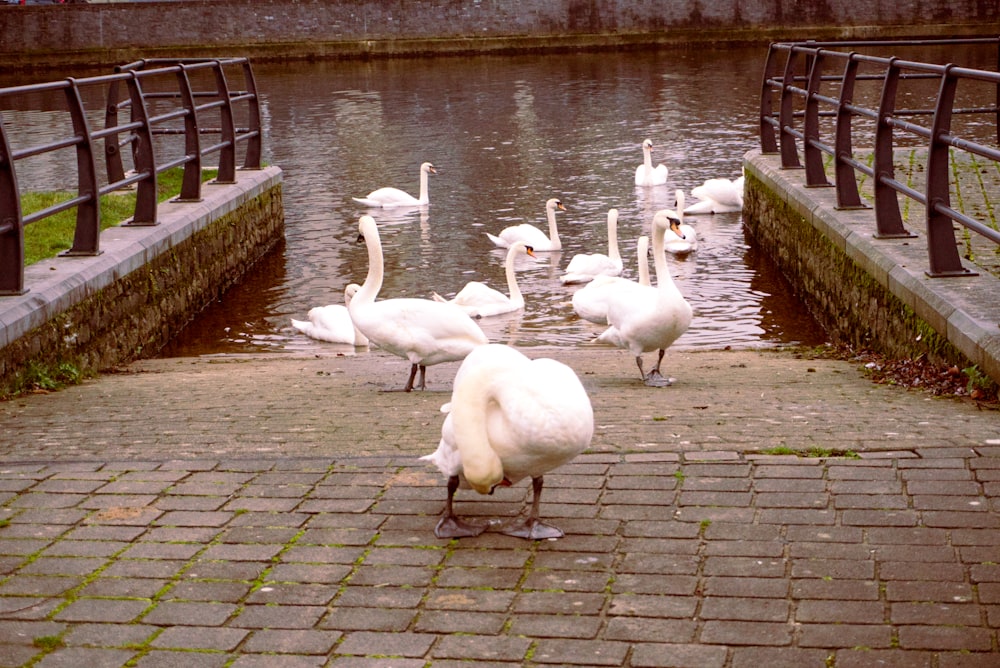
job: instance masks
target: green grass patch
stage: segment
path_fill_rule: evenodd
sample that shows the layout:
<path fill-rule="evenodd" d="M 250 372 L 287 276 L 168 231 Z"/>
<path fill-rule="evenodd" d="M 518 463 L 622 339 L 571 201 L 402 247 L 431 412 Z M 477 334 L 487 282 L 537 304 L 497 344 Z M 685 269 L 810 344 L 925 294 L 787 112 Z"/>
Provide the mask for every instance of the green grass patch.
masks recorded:
<path fill-rule="evenodd" d="M 26 226 L 24 231 L 25 241 L 25 266 L 55 256 L 72 247 L 76 224 L 76 209 L 72 208 Z M 119 224 L 134 214 L 136 197 L 135 191 L 125 190 L 100 197 L 100 217 L 102 230 Z M 24 193 L 21 198 L 22 213 L 26 215 L 74 198 L 75 193 L 60 191 Z M 180 194 L 183 177 L 183 168 L 178 167 L 159 174 L 157 179 L 158 201 L 164 201 Z M 202 177 L 203 182 L 217 177 L 217 170 L 203 170 Z"/>
<path fill-rule="evenodd" d="M 65 644 L 59 636 L 50 635 L 48 636 L 43 636 L 35 637 L 32 642 L 33 646 L 39 649 L 47 651 L 52 651 L 61 647 Z"/>

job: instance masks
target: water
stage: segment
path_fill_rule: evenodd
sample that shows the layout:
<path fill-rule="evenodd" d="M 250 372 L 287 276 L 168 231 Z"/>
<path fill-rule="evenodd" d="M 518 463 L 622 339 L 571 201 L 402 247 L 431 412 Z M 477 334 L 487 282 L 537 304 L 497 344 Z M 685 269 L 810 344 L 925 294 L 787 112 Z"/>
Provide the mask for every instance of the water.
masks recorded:
<path fill-rule="evenodd" d="M 484 233 L 527 221 L 546 230 L 544 202 L 558 196 L 569 210 L 557 217 L 564 250 L 518 262 L 518 281 L 528 303 L 523 312 L 480 320 L 490 340 L 526 346 L 584 344 L 602 329 L 577 318 L 569 304 L 574 289 L 557 280 L 575 252 L 607 252 L 606 216 L 611 206 L 620 210 L 619 239 L 628 277 L 636 277 L 636 238 L 647 233 L 655 210 L 674 206 L 674 189 L 689 190 L 709 177 L 738 178 L 743 154 L 757 145 L 756 105 L 766 48 L 635 52 L 254 65 L 262 102 L 267 162 L 284 169 L 285 248 L 267 258 L 239 285 L 206 310 L 174 340 L 162 354 L 173 356 L 271 351 L 328 352 L 352 349 L 309 339 L 290 328 L 291 318 L 304 319 L 312 306 L 343 302 L 344 285 L 363 281 L 368 266 L 365 246 L 356 241 L 358 216 L 371 212 L 379 223 L 387 263 L 382 297 L 452 295 L 472 279 L 506 292 L 503 250 L 495 249 Z M 748 245 L 738 213 L 687 218 L 699 233 L 699 250 L 685 259 L 668 258 L 673 277 L 695 310 L 694 322 L 676 347 L 711 348 L 820 343 L 825 337 L 770 264 Z M 386 184 L 417 194 L 419 164 L 432 161 L 439 172 L 430 179 L 430 207 L 372 211 L 350 200 Z M 654 163 L 663 162 L 671 169 L 668 186 L 638 189 L 632 182 L 645 137 L 654 142 Z"/>

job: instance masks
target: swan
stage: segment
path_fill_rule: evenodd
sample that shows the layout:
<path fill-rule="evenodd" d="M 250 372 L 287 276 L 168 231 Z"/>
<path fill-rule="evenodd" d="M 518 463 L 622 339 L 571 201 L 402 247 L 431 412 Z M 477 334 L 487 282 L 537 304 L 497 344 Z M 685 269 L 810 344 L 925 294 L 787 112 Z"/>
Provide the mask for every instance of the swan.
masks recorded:
<path fill-rule="evenodd" d="M 623 263 L 619 250 L 617 234 L 618 216 L 618 210 L 613 208 L 608 210 L 607 221 L 608 243 L 608 254 L 576 254 L 572 258 L 560 280 L 563 284 L 582 283 L 589 282 L 599 275 L 618 276 L 623 272 Z"/>
<path fill-rule="evenodd" d="M 294 328 L 311 338 L 332 343 L 343 343 L 362 347 L 368 345 L 368 339 L 354 325 L 347 307 L 360 288 L 359 284 L 351 283 L 344 290 L 345 305 L 334 304 L 313 308 L 308 312 L 306 321 L 292 319 L 291 323 Z"/>
<path fill-rule="evenodd" d="M 356 202 L 371 207 L 379 207 L 386 208 L 402 206 L 420 206 L 429 204 L 428 187 L 428 174 L 437 173 L 433 165 L 429 162 L 425 162 L 420 165 L 419 180 L 419 197 L 416 198 L 402 190 L 392 187 L 384 187 L 373 191 L 363 198 L 351 198 Z"/>
<path fill-rule="evenodd" d="M 692 317 L 692 308 L 676 286 L 670 275 L 663 249 L 664 231 L 679 224 L 679 216 L 674 210 L 661 210 L 653 218 L 653 252 L 657 286 L 644 286 L 622 291 L 608 305 L 607 319 L 610 327 L 596 339 L 626 349 L 635 354 L 640 373 L 646 385 L 656 387 L 669 386 L 674 381 L 661 375 L 660 366 L 666 349 L 689 328 Z M 649 373 L 644 373 L 642 353 L 658 350 L 657 364 Z"/>
<path fill-rule="evenodd" d="M 648 268 L 649 237 L 644 235 L 637 240 L 638 272 L 638 282 L 634 282 L 619 276 L 599 276 L 582 288 L 576 291 L 572 298 L 572 306 L 579 317 L 599 325 L 607 325 L 607 311 L 609 302 L 621 291 L 630 289 L 637 286 L 650 286 L 650 280 Z"/>
<path fill-rule="evenodd" d="M 469 523 L 458 518 L 453 511 L 453 497 L 459 487 L 470 487 L 481 494 L 491 494 L 496 486 L 509 486 L 528 476 L 532 479 L 533 497 L 529 516 L 504 526 L 501 530 L 505 534 L 533 540 L 557 538 L 564 535 L 561 530 L 539 520 L 539 510 L 544 474 L 570 461 L 589 446 L 594 430 L 593 412 L 589 397 L 575 372 L 563 363 L 545 358 L 532 360 L 503 343 L 476 347 L 463 361 L 456 375 L 451 400 L 440 409 L 446 414 L 437 451 L 420 458 L 435 464 L 448 479 L 446 508 L 434 531 L 439 539 L 480 535 L 487 525 Z"/>
<path fill-rule="evenodd" d="M 420 373 L 419 389 L 425 389 L 425 367 L 445 362 L 463 360 L 475 347 L 489 343 L 488 339 L 475 322 L 456 305 L 417 298 L 397 298 L 375 301 L 383 283 L 384 269 L 383 253 L 376 222 L 370 215 L 362 215 L 359 220 L 360 239 L 364 239 L 367 247 L 369 263 L 368 273 L 360 289 L 350 302 L 348 308 L 355 326 L 377 346 L 411 362 L 411 372 L 404 391 L 411 392 L 418 369 Z"/>
<path fill-rule="evenodd" d="M 508 248 L 505 261 L 505 273 L 509 292 L 509 296 L 478 281 L 469 282 L 450 300 L 446 300 L 436 293 L 431 294 L 435 301 L 448 302 L 458 305 L 469 317 L 480 318 L 507 313 L 523 308 L 526 302 L 517 283 L 514 264 L 517 255 L 525 255 L 535 257 L 532 247 L 522 242 L 516 242 Z"/>
<path fill-rule="evenodd" d="M 667 229 L 664 236 L 664 247 L 665 251 L 679 256 L 688 254 L 697 250 L 697 233 L 693 227 L 684 223 L 684 206 L 685 196 L 683 190 L 677 189 L 676 194 L 676 212 L 679 219 L 678 230 Z"/>
<path fill-rule="evenodd" d="M 562 247 L 558 233 L 555 213 L 557 209 L 565 211 L 565 207 L 558 198 L 552 198 L 546 201 L 546 210 L 549 232 L 549 237 L 536 227 L 530 224 L 525 223 L 503 229 L 498 236 L 487 233 L 488 238 L 497 246 L 505 248 L 518 241 L 522 241 L 533 248 L 534 252 L 547 251 L 559 251 Z"/>
<path fill-rule="evenodd" d="M 721 213 L 743 211 L 743 193 L 745 176 L 733 180 L 722 178 L 707 179 L 703 184 L 692 189 L 691 194 L 699 200 L 683 210 L 684 214 L 691 215 Z"/>
<path fill-rule="evenodd" d="M 652 150 L 653 144 L 651 140 L 645 139 L 642 143 L 642 147 L 644 159 L 643 164 L 636 167 L 635 180 L 636 186 L 653 186 L 666 184 L 668 176 L 668 168 L 661 163 L 654 168 L 652 164 Z"/>

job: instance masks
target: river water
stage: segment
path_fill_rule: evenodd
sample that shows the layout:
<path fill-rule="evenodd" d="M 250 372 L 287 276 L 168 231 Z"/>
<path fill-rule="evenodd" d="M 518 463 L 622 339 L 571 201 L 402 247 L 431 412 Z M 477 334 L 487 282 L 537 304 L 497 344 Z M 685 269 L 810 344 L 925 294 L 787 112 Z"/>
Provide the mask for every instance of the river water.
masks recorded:
<path fill-rule="evenodd" d="M 709 177 L 738 178 L 744 153 L 757 145 L 757 102 L 766 47 L 703 49 L 306 63 L 254 66 L 263 111 L 266 162 L 282 167 L 286 230 L 285 247 L 265 259 L 239 284 L 192 322 L 162 354 L 173 356 L 259 352 L 347 352 L 351 348 L 311 340 L 291 328 L 290 319 L 304 319 L 312 306 L 343 302 L 344 285 L 365 279 L 367 251 L 357 240 L 359 215 L 372 212 L 380 226 L 387 267 L 381 297 L 451 295 L 474 279 L 506 292 L 503 250 L 495 249 L 484 233 L 527 221 L 546 230 L 544 201 L 558 196 L 568 210 L 557 217 L 564 251 L 518 261 L 518 281 L 528 303 L 522 312 L 480 320 L 490 340 L 524 346 L 585 344 L 602 329 L 577 318 L 569 304 L 574 289 L 557 280 L 573 254 L 607 251 L 607 209 L 620 210 L 619 238 L 628 277 L 636 277 L 636 239 L 649 231 L 654 211 L 674 206 L 674 189 L 689 191 Z M 825 336 L 770 263 L 747 243 L 739 212 L 687 218 L 698 232 L 699 250 L 683 259 L 668 257 L 673 277 L 695 310 L 692 326 L 675 345 L 691 349 L 821 343 Z M 417 194 L 419 164 L 430 160 L 439 172 L 431 177 L 429 207 L 371 211 L 350 199 L 389 184 Z M 648 137 L 654 143 L 653 158 L 670 169 L 668 185 L 641 189 L 633 184 L 635 167 L 642 162 L 641 142 Z"/>

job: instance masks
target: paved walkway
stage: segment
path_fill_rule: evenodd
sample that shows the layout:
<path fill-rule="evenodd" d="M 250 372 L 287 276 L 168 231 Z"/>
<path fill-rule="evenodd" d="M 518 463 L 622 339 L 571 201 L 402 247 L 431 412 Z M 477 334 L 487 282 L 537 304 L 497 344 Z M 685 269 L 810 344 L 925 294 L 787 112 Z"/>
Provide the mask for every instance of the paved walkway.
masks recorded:
<path fill-rule="evenodd" d="M 592 450 L 546 478 L 543 515 L 567 531 L 562 540 L 532 543 L 490 532 L 472 540 L 438 541 L 431 532 L 445 499 L 442 477 L 416 457 L 435 448 L 454 366 L 431 367 L 427 393 L 381 392 L 405 382 L 406 363 L 381 353 L 302 359 L 290 357 L 153 360 L 62 392 L 24 397 L 0 406 L 0 666 L 223 667 L 522 665 L 769 667 L 888 666 L 940 668 L 1000 665 L 1000 413 L 968 403 L 870 383 L 856 365 L 771 351 L 669 352 L 664 366 L 678 383 L 662 390 L 643 387 L 627 353 L 583 346 L 572 350 L 526 350 L 564 360 L 577 370 L 593 399 L 597 428 Z M 460 492 L 456 506 L 461 514 L 503 519 L 519 513 L 529 492 L 524 484 L 487 498 Z"/>

